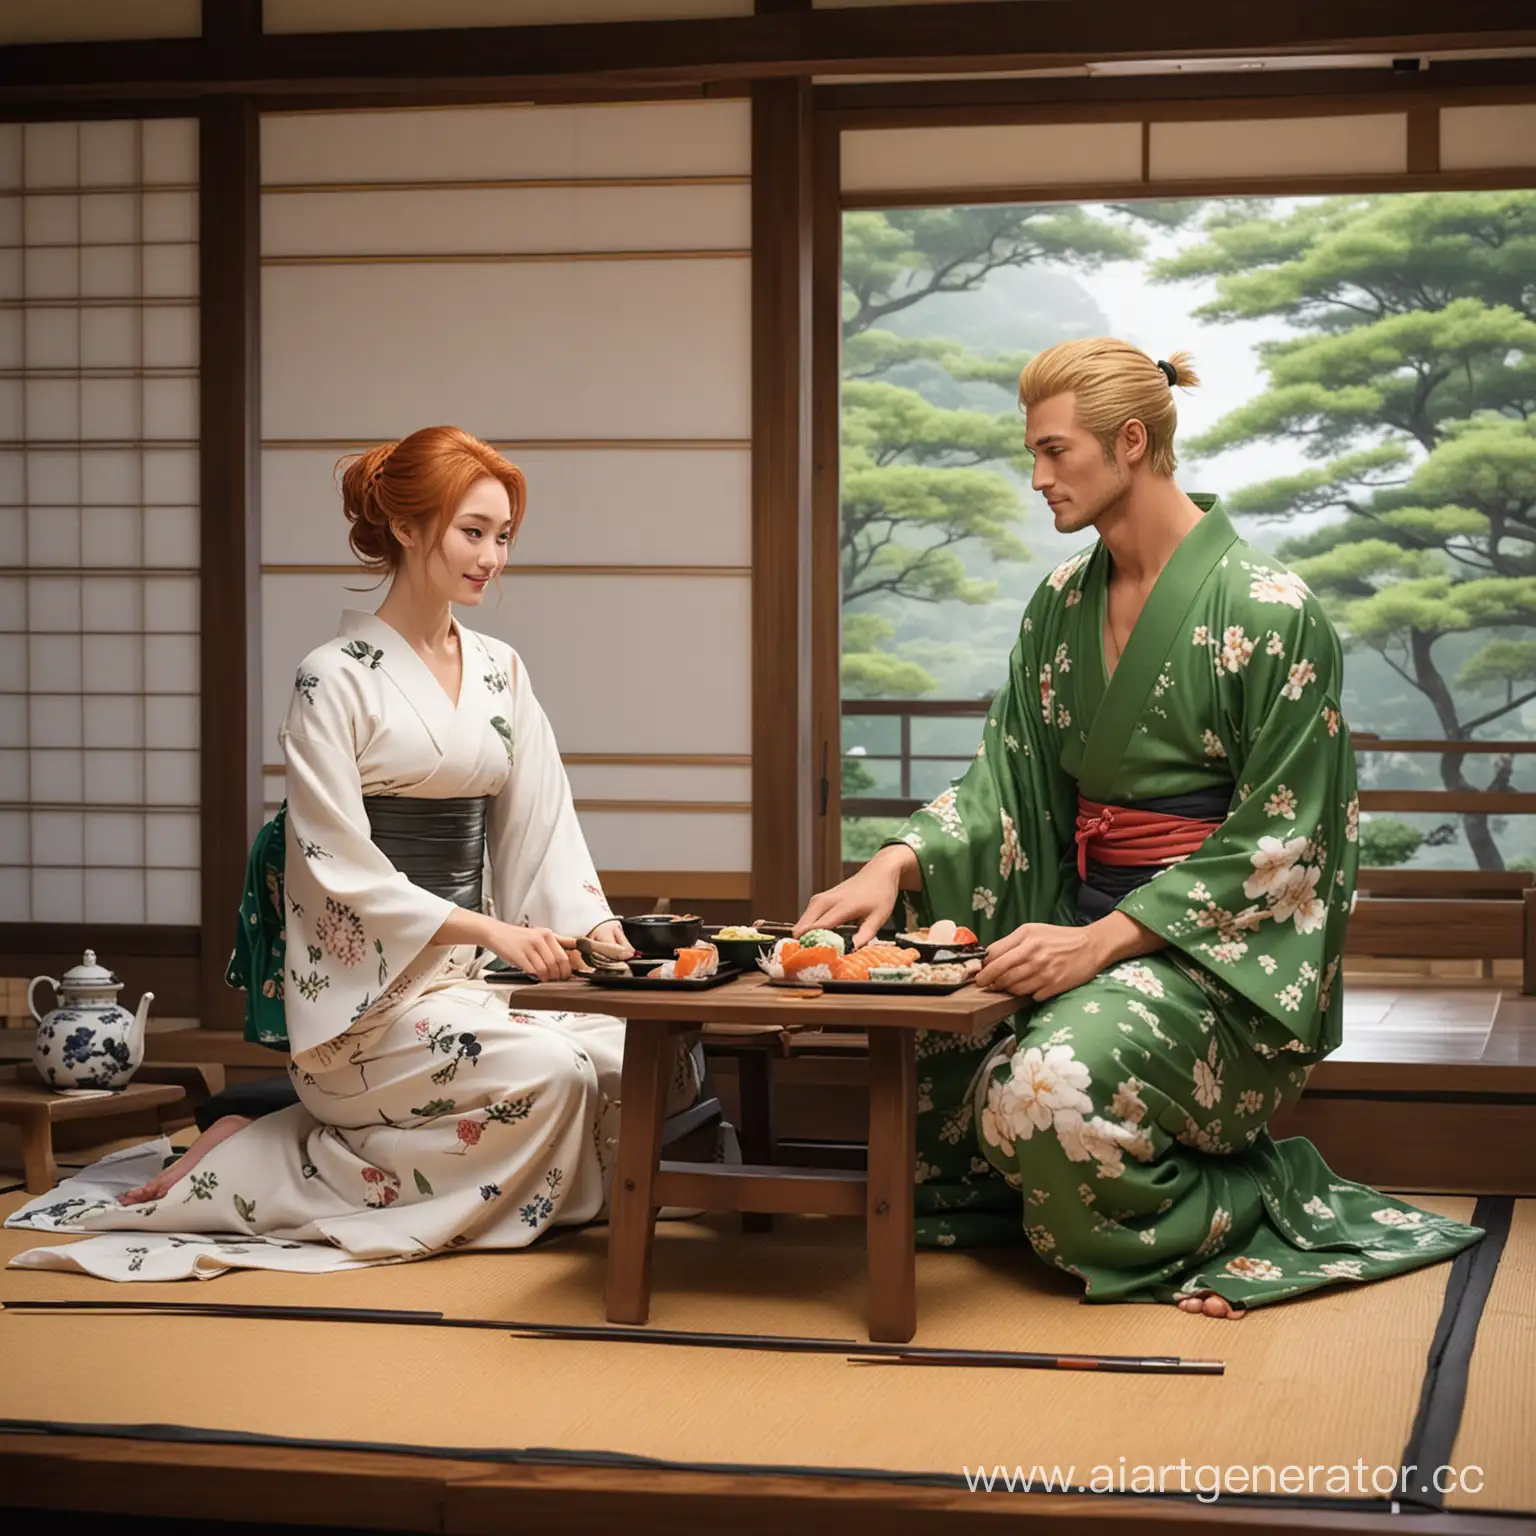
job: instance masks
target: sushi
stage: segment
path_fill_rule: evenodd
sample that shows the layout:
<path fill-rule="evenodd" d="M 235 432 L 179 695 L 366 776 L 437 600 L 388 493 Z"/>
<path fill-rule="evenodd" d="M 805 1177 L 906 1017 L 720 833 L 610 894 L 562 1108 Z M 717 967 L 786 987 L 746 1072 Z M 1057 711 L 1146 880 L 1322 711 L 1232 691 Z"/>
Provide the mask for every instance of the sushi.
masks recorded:
<path fill-rule="evenodd" d="M 956 925 L 952 920 L 942 919 L 932 924 L 929 928 L 912 930 L 898 935 L 898 940 L 907 940 L 929 945 L 963 948 L 975 946 L 979 941 L 977 935 L 968 928 Z"/>
<path fill-rule="evenodd" d="M 758 965 L 775 981 L 791 980 L 803 984 L 814 984 L 832 979 L 833 965 L 842 958 L 840 950 L 830 945 L 807 945 L 801 940 L 790 938 L 778 941 L 768 956 L 760 959 Z"/>
<path fill-rule="evenodd" d="M 719 967 L 719 954 L 715 946 L 707 942 L 680 949 L 674 959 L 665 961 L 651 973 L 655 979 L 700 980 L 715 975 Z"/>
<path fill-rule="evenodd" d="M 829 929 L 812 929 L 803 934 L 799 941 L 803 947 L 832 947 L 840 957 L 847 952 L 847 943 L 841 934 Z"/>
<path fill-rule="evenodd" d="M 919 957 L 917 951 L 890 944 L 872 943 L 841 958 L 832 967 L 832 979 L 840 981 L 856 981 L 869 979 L 873 968 L 908 965 Z"/>

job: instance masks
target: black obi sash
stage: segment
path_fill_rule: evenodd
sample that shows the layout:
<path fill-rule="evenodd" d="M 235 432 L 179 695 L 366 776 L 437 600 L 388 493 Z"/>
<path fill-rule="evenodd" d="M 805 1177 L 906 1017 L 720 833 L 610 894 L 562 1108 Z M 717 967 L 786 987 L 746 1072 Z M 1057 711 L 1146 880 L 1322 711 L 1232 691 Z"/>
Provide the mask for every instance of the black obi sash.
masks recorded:
<path fill-rule="evenodd" d="M 483 909 L 483 872 L 488 798 L 480 797 L 436 799 L 374 794 L 363 799 L 373 843 L 413 884 L 476 913 Z"/>

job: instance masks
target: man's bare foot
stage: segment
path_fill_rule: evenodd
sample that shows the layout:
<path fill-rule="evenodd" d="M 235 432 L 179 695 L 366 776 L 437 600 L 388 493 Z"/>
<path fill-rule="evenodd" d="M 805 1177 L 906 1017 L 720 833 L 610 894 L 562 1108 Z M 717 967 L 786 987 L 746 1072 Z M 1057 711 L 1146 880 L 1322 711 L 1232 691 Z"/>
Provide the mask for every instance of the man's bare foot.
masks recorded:
<path fill-rule="evenodd" d="M 1181 1310 L 1192 1313 L 1200 1313 L 1211 1317 L 1235 1320 L 1240 1320 L 1245 1314 L 1245 1310 L 1235 1306 L 1216 1294 L 1208 1292 L 1201 1295 L 1193 1295 L 1179 1299 L 1178 1305 Z"/>
<path fill-rule="evenodd" d="M 118 1197 L 121 1205 L 137 1205 L 162 1199 L 178 1181 L 184 1177 L 216 1146 L 253 1122 L 249 1117 L 230 1115 L 221 1118 L 208 1128 L 178 1160 L 153 1179 L 135 1189 L 124 1192 Z"/>

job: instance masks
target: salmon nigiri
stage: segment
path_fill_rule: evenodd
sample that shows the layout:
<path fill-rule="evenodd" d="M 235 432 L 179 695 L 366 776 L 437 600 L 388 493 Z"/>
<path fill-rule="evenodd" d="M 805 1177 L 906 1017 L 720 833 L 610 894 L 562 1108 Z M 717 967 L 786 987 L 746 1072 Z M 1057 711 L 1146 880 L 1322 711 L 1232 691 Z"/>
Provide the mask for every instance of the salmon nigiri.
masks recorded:
<path fill-rule="evenodd" d="M 820 980 L 829 978 L 833 968 L 841 959 L 837 950 L 829 945 L 818 945 L 807 948 L 791 949 L 787 946 L 781 958 L 783 973 L 786 979 Z M 825 970 L 826 976 L 808 974 L 819 970 Z"/>
<path fill-rule="evenodd" d="M 718 949 L 711 943 L 702 943 L 678 950 L 671 973 L 675 979 L 701 979 L 713 975 L 718 970 L 719 960 Z"/>
<path fill-rule="evenodd" d="M 832 968 L 834 980 L 857 981 L 867 980 L 873 968 L 907 965 L 918 958 L 918 951 L 887 943 L 871 943 L 843 958 Z"/>

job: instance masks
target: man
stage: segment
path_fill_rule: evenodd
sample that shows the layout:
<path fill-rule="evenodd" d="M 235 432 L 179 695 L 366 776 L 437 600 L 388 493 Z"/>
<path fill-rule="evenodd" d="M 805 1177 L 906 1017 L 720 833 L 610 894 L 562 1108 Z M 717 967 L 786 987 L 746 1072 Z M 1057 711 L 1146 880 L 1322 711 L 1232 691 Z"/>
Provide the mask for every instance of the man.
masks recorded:
<path fill-rule="evenodd" d="M 1091 1301 L 1163 1301 L 1219 1318 L 1338 1282 L 1378 1279 L 1452 1256 L 1482 1234 L 1335 1177 L 1306 1140 L 1273 1141 L 1267 1121 L 1299 1097 L 1311 1065 L 1339 1046 L 1342 1024 L 1341 960 L 1358 865 L 1358 799 L 1353 753 L 1340 702 L 1342 649 L 1325 613 L 1301 580 L 1243 542 L 1214 498 L 1187 496 L 1174 482 L 1175 387 L 1198 383 L 1182 354 L 1158 363 L 1124 342 L 1103 338 L 1063 343 L 1034 357 L 1019 379 L 1034 478 L 1063 534 L 1094 529 L 1099 541 L 1059 566 L 1034 594 L 974 764 L 854 876 L 812 900 L 797 929 L 857 921 L 863 943 L 908 892 L 909 919 L 962 921 L 989 944 L 980 984 L 1021 998 L 1014 1020 L 979 1039 L 919 1036 L 918 1198 L 920 1239 L 943 1246 L 1017 1238 L 1019 1217 L 1038 1256 L 1082 1278 Z"/>

